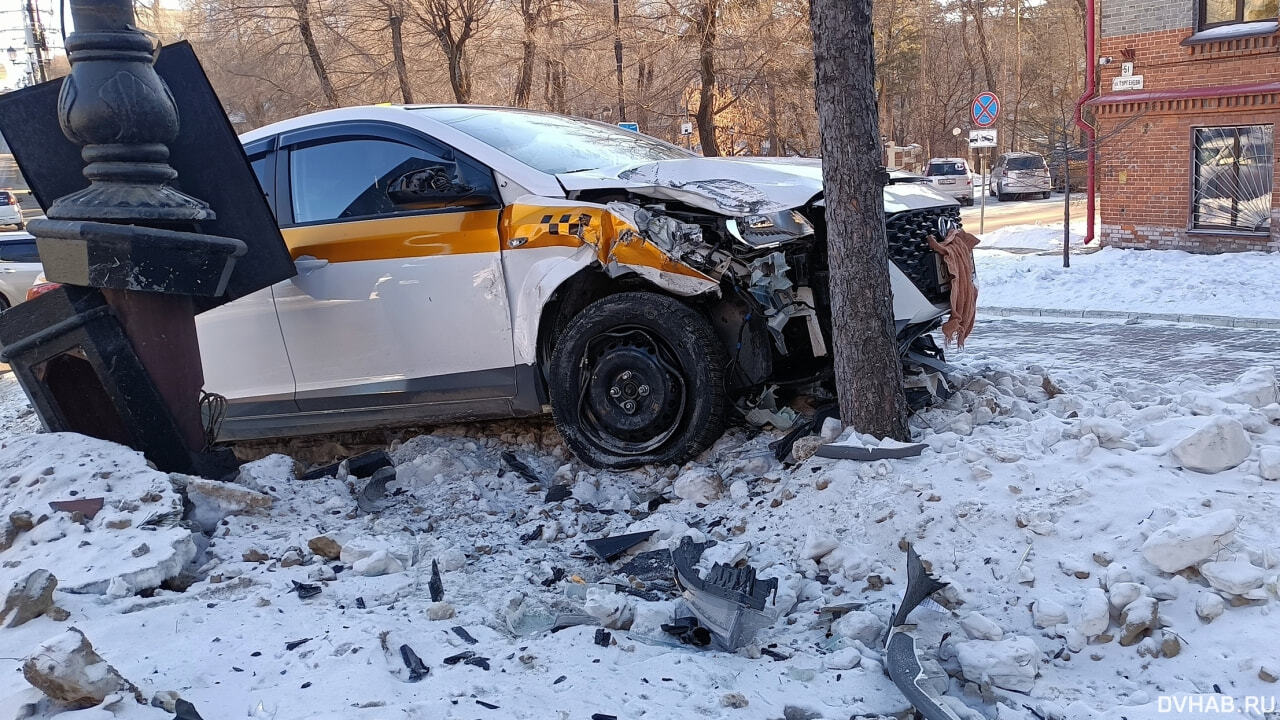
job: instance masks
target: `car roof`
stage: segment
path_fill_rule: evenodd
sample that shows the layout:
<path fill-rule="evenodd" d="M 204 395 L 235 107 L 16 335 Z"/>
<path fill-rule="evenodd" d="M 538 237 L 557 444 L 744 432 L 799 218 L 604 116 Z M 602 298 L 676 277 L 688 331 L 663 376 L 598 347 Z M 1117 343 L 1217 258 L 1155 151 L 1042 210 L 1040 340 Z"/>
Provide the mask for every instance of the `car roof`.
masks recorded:
<path fill-rule="evenodd" d="M 930 164 L 938 162 L 965 163 L 967 164 L 967 160 L 962 158 L 946 157 L 939 157 L 935 158 L 931 158 L 929 161 Z"/>
<path fill-rule="evenodd" d="M 1012 152 L 1007 152 L 1002 154 L 1001 157 L 1042 157 L 1039 153 L 1024 151 L 1014 151 Z"/>

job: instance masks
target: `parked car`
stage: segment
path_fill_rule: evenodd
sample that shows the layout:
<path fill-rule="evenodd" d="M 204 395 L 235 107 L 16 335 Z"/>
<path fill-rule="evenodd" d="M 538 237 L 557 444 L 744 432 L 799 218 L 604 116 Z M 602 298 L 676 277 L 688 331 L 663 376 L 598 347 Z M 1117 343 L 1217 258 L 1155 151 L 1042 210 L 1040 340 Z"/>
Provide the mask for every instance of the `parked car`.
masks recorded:
<path fill-rule="evenodd" d="M 990 186 L 990 194 L 1002 201 L 1015 197 L 1024 197 L 1030 195 L 1038 195 L 1046 200 L 1051 194 L 1051 176 L 1043 156 L 1035 153 L 1019 152 L 1001 154 L 991 169 Z"/>
<path fill-rule="evenodd" d="M 28 292 L 43 271 L 34 237 L 25 233 L 0 235 L 0 310 L 5 310 L 25 300 Z"/>
<path fill-rule="evenodd" d="M 383 106 L 336 109 L 281 122 L 240 137 L 297 265 L 298 276 L 198 316 L 206 388 L 230 400 L 220 439 L 265 438 L 412 424 L 534 415 L 550 411 L 570 448 L 588 464 L 611 467 L 680 463 L 703 451 L 720 435 L 733 411 L 802 387 L 830 395 L 832 355 L 826 231 L 819 161 L 794 158 L 703 158 L 662 141 L 598 122 L 522 110 L 472 106 Z M 927 240 L 959 226 L 958 204 L 927 186 L 891 180 L 885 191 L 894 310 L 901 348 L 940 355 L 929 336 L 950 308 L 946 274 Z"/>
<path fill-rule="evenodd" d="M 17 230 L 23 230 L 25 226 L 18 198 L 12 191 L 6 190 L 0 190 L 0 226 L 7 225 L 12 226 Z"/>
<path fill-rule="evenodd" d="M 937 190 L 956 199 L 965 205 L 971 206 L 974 202 L 974 188 L 967 161 L 961 158 L 933 158 L 928 163 L 925 174 Z"/>

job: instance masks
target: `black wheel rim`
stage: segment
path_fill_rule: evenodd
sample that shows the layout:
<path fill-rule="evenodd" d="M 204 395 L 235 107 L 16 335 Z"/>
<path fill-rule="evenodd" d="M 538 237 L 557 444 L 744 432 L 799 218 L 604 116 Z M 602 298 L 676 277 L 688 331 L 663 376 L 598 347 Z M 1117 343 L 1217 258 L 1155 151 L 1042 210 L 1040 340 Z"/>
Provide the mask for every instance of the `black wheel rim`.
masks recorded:
<path fill-rule="evenodd" d="M 636 456 L 657 451 L 681 429 L 689 401 L 689 385 L 681 369 L 681 363 L 669 343 L 646 328 L 627 324 L 594 336 L 586 345 L 579 366 L 579 396 L 578 413 L 580 428 L 590 441 L 606 451 L 619 456 Z"/>

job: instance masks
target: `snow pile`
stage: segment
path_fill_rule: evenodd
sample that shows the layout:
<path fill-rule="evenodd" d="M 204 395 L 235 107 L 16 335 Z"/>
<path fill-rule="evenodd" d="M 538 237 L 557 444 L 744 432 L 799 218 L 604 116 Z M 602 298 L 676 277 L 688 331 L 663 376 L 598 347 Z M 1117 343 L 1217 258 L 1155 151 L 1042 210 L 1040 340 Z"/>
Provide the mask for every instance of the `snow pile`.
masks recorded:
<path fill-rule="evenodd" d="M 1060 223 L 1006 226 L 986 233 L 980 236 L 981 243 L 978 247 L 984 250 L 1012 250 L 1061 251 L 1062 247 L 1064 224 Z M 1073 225 L 1071 236 L 1072 248 L 1081 248 L 1085 234 Z"/>
<path fill-rule="evenodd" d="M 597 471 L 570 459 L 550 423 L 504 423 L 450 427 L 390 447 L 396 468 L 377 513 L 357 509 L 360 478 L 300 479 L 295 463 L 277 454 L 244 467 L 238 482 L 210 486 L 150 470 L 134 452 L 76 436 L 20 436 L 0 448 L 0 502 L 31 510 L 33 523 L 0 559 L 19 558 L 16 581 L 45 566 L 60 580 L 53 599 L 125 678 L 170 706 L 178 695 L 207 717 L 316 718 L 662 716 L 843 718 L 905 713 L 909 705 L 885 675 L 881 643 L 905 585 L 907 543 L 950 585 L 911 615 L 929 676 L 963 718 L 1143 718 L 1163 694 L 1275 695 L 1276 650 L 1255 639 L 1280 636 L 1277 602 L 1277 485 L 1261 471 L 1280 439 L 1274 370 L 1260 368 L 1223 387 L 1112 377 L 1092 367 L 1075 370 L 990 362 L 966 368 L 950 401 L 913 419 L 917 439 L 929 446 L 919 458 L 865 463 L 810 458 L 791 468 L 776 462 L 768 446 L 777 436 L 732 431 L 695 463 L 622 472 Z M 767 626 L 735 654 L 688 646 L 667 631 L 680 596 L 664 553 L 685 539 L 712 541 L 699 565 L 747 563 L 779 586 L 762 613 Z M 133 583 L 101 596 L 68 593 L 137 572 L 133 548 L 184 531 L 193 548 L 177 582 Z M 1224 420 L 1248 447 L 1243 460 L 1191 470 L 1174 449 Z M 21 658 L 68 629 L 49 614 L 0 632 L 0 656 Z M 614 562 L 602 562 L 583 541 L 648 530 L 655 534 Z M 67 497 L 104 497 L 92 520 L 49 511 L 46 500 Z M 0 673 L 0 708 L 30 703 L 31 690 L 16 672 Z M 210 532 L 188 531 L 176 486 L 205 497 L 186 511 Z M 169 718 L 171 713 L 116 700 L 131 716 Z M 32 718 L 55 717 L 66 705 L 30 705 Z M 535 479 L 512 471 L 507 452 L 530 467 Z"/>
<path fill-rule="evenodd" d="M 1177 251 L 1148 251 L 1108 248 L 1086 255 L 1072 255 L 1071 269 L 1063 269 L 1061 258 L 1051 254 L 1016 254 L 997 249 L 1019 247 L 1061 249 L 1062 226 L 1018 226 L 990 232 L 974 252 L 982 306 L 1104 310 L 1130 312 L 1221 315 L 1237 317 L 1280 318 L 1280 284 L 1274 281 L 1280 274 L 1280 254 L 1255 252 L 1200 255 Z"/>

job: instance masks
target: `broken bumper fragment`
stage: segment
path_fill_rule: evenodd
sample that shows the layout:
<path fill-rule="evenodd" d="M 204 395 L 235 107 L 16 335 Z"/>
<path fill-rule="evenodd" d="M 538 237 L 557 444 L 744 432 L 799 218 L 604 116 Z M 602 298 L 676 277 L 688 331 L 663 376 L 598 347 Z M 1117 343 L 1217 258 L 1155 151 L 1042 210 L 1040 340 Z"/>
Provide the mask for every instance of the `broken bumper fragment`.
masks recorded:
<path fill-rule="evenodd" d="M 891 679 L 909 701 L 926 720 L 960 720 L 956 714 L 944 705 L 940 694 L 929 683 L 920 660 L 915 639 L 909 632 L 914 626 L 907 624 L 907 618 L 914 609 L 935 592 L 943 588 L 946 584 L 930 576 L 912 547 L 908 547 L 908 584 L 903 600 L 893 617 L 892 626 L 886 647 L 886 669 Z"/>
<path fill-rule="evenodd" d="M 749 642 L 758 630 L 771 624 L 772 618 L 763 611 L 770 596 L 776 600 L 777 579 L 757 580 L 755 569 L 751 567 L 735 568 L 716 563 L 703 578 L 695 567 L 709 544 L 694 542 L 686 536 L 672 553 L 672 558 L 678 586 L 684 591 L 684 601 L 700 625 L 711 632 L 710 645 L 718 650 L 731 651 Z"/>

